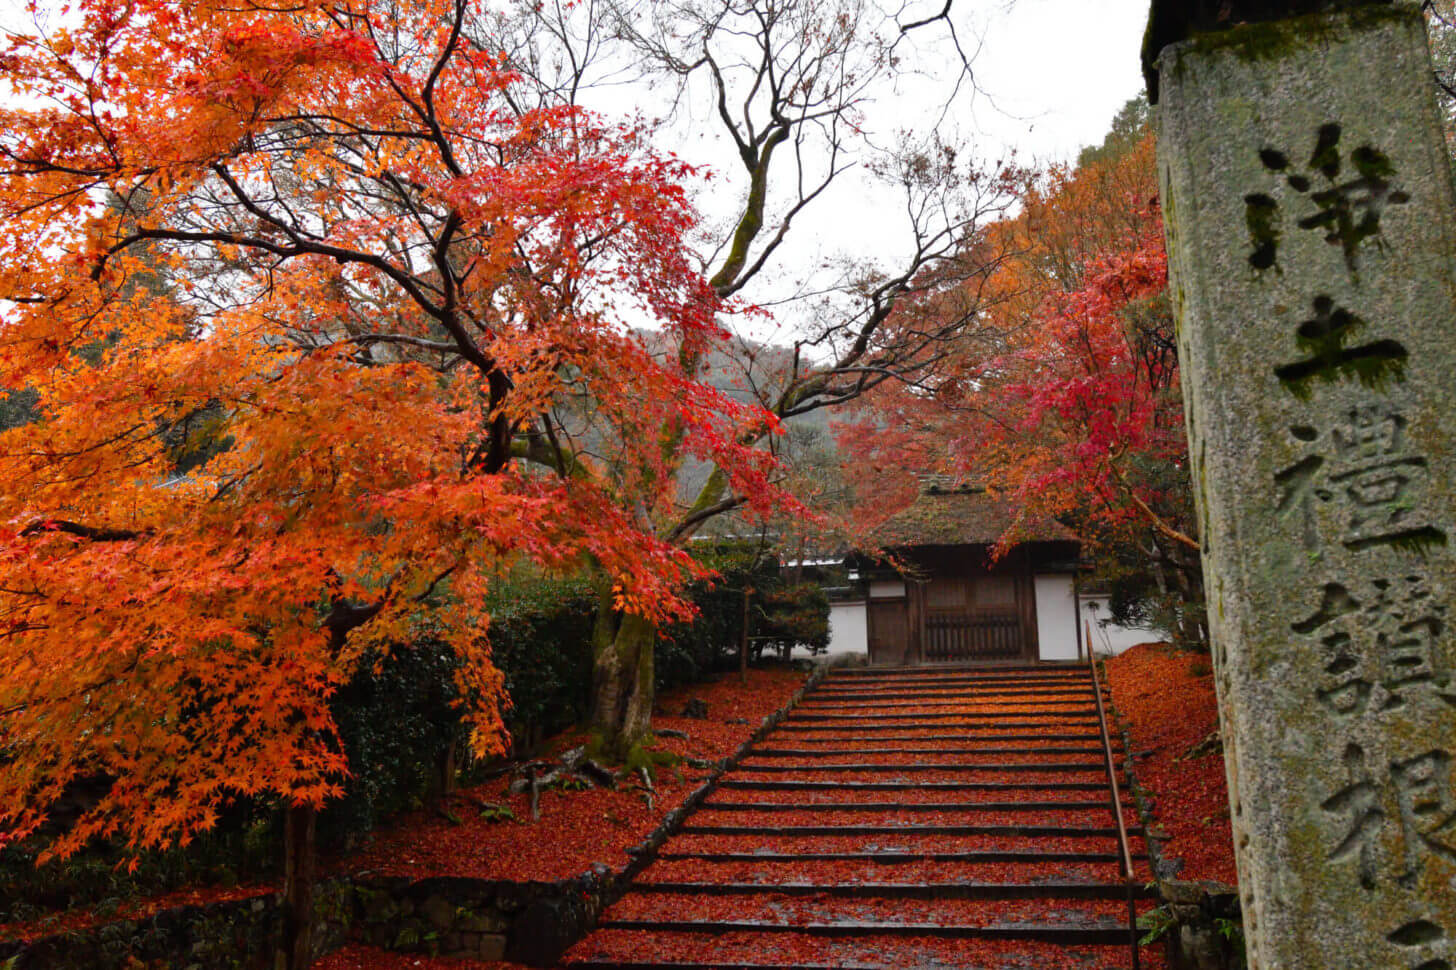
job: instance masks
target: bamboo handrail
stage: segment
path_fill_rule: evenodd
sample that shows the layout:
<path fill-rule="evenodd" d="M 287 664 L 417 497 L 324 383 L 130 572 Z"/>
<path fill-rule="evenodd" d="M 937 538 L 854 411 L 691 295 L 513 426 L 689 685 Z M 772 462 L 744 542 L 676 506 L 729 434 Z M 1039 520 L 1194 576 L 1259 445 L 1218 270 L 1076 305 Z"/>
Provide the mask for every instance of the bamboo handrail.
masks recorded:
<path fill-rule="evenodd" d="M 1091 648 L 1090 623 L 1085 631 L 1088 647 L 1088 660 L 1092 678 L 1105 764 L 1109 781 L 1113 814 L 1115 819 L 1124 879 L 1127 891 L 1129 935 L 1133 970 L 1140 970 L 1140 953 L 1135 900 L 1136 878 L 1122 808 L 1121 798 L 1114 765 L 1099 676 L 1097 672 L 1095 652 Z"/>

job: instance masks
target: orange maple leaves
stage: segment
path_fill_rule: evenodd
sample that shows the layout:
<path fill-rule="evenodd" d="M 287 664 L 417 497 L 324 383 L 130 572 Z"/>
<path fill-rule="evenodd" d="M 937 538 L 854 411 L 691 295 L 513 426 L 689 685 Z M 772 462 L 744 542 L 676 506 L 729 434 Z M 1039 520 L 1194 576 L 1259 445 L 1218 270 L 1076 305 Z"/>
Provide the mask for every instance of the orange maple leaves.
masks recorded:
<path fill-rule="evenodd" d="M 136 848 L 164 845 L 207 828 L 228 797 L 266 793 L 316 805 L 337 792 L 346 771 L 326 702 L 370 648 L 396 649 L 426 635 L 454 644 L 478 752 L 501 749 L 503 682 L 490 663 L 481 603 L 491 579 L 526 560 L 551 571 L 595 566 L 628 607 L 654 620 L 682 613 L 676 587 L 693 566 L 646 527 L 652 509 L 671 500 L 675 435 L 689 452 L 711 457 L 757 506 L 772 504 L 768 458 L 741 444 L 767 417 L 690 380 L 674 361 L 655 358 L 620 320 L 627 311 L 698 349 L 717 339 L 718 300 L 685 258 L 681 238 L 692 222 L 679 183 L 690 170 L 649 154 L 637 138 L 571 110 L 517 111 L 508 72 L 463 38 L 478 11 L 460 2 L 294 4 L 284 13 L 216 3 L 87 0 L 65 30 L 11 39 L 0 74 L 29 100 L 0 111 L 0 368 L 0 387 L 38 395 L 33 420 L 0 432 L 0 838 L 29 834 L 77 778 L 108 778 L 109 790 L 54 847 L 64 854 L 96 835 L 120 837 Z"/>

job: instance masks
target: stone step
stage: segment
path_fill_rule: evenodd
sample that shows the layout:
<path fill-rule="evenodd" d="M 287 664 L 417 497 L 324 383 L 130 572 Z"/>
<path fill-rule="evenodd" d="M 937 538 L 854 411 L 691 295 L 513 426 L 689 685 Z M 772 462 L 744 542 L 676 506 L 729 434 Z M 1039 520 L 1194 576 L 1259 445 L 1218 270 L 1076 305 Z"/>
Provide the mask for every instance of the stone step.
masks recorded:
<path fill-rule="evenodd" d="M 1068 801 L 964 802 L 940 802 L 928 803 L 906 802 L 796 802 L 792 803 L 707 801 L 700 805 L 700 809 L 724 812 L 812 812 L 816 811 L 842 813 L 881 812 L 940 812 L 949 813 L 972 812 L 1073 811 L 1111 811 L 1111 800 L 1091 801 Z"/>
<path fill-rule="evenodd" d="M 865 935 L 947 937 L 962 939 L 1038 940 L 1068 944 L 1127 944 L 1129 932 L 1127 924 L 1109 920 L 1045 923 L 990 923 L 975 925 L 897 922 L 844 921 L 791 923 L 762 920 L 695 920 L 605 919 L 598 924 L 601 929 L 680 933 L 777 933 L 844 937 Z"/>
<path fill-rule="evenodd" d="M 969 696 L 1004 696 L 1022 698 L 1033 698 L 1066 694 L 1094 694 L 1093 684 L 1086 682 L 1031 684 L 1019 684 L 1015 686 L 989 685 L 967 685 L 958 689 L 951 689 L 952 685 L 934 684 L 919 689 L 897 685 L 876 691 L 867 691 L 856 688 L 842 689 L 821 687 L 806 695 L 805 701 L 816 701 L 831 698 L 837 700 L 880 700 L 898 698 L 914 699 L 927 698 L 961 698 Z"/>
<path fill-rule="evenodd" d="M 928 678 L 895 678 L 884 680 L 836 680 L 831 678 L 821 681 L 810 693 L 817 694 L 852 693 L 886 693 L 898 691 L 1028 690 L 1092 689 L 1092 678 L 1086 674 L 1079 676 L 1032 677 L 977 677 L 973 676 Z"/>
<path fill-rule="evenodd" d="M 997 754 L 1101 754 L 1100 744 L 1098 747 L 1021 747 L 923 748 L 903 747 L 881 748 L 862 748 L 784 749 L 774 748 L 752 749 L 747 753 L 746 757 L 819 757 L 890 754 L 942 754 L 946 755 Z"/>
<path fill-rule="evenodd" d="M 934 825 L 823 825 L 777 826 L 771 834 L 781 837 L 810 836 L 857 836 L 916 835 L 991 836 L 1011 837 L 1022 836 L 1068 838 L 1096 838 L 1117 837 L 1116 826 L 1012 825 Z M 689 824 L 680 830 L 683 834 L 706 835 L 736 835 L 764 836 L 765 832 L 762 826 L 705 825 Z M 1129 837 L 1143 835 L 1142 826 L 1129 826 L 1126 830 Z"/>
<path fill-rule="evenodd" d="M 891 711 L 926 712 L 942 708 L 963 706 L 982 707 L 987 706 L 1032 709 L 1060 709 L 1067 706 L 1095 704 L 1089 691 L 1085 694 L 1064 694 L 1048 695 L 1046 699 L 1032 702 L 1021 699 L 1009 701 L 987 699 L 992 695 L 968 694 L 956 696 L 952 699 L 933 701 L 888 701 L 881 703 L 857 702 L 811 702 L 807 700 L 796 708 L 796 712 L 813 711 L 846 711 L 853 712 L 876 711 Z"/>
<path fill-rule="evenodd" d="M 1095 726 L 1077 733 L 1044 733 L 1022 734 L 985 733 L 981 730 L 967 730 L 948 735 L 942 734 L 925 735 L 921 734 L 887 735 L 879 732 L 908 730 L 906 725 L 867 725 L 847 737 L 800 737 L 795 741 L 816 741 L 853 740 L 862 730 L 875 731 L 880 735 L 872 740 L 877 742 L 885 740 L 900 741 L 1070 741 L 1093 740 L 1100 744 L 1100 733 Z M 790 733 L 798 735 L 819 734 L 826 732 L 844 732 L 847 728 L 831 725 L 809 726 L 780 725 L 770 733 L 769 738 L 780 733 Z M 925 730 L 944 730 L 946 725 L 939 725 Z"/>
<path fill-rule="evenodd" d="M 1077 718 L 1091 717 L 1084 722 L 1096 726 L 1095 707 L 1068 711 L 1038 711 L 942 712 L 882 714 L 817 714 L 805 715 L 794 713 L 787 718 L 787 723 L 801 723 L 839 721 L 883 720 L 966 720 L 978 718 L 984 720 L 1020 720 L 1043 719 L 1054 721 L 1066 720 L 1076 723 L 1085 723 Z"/>
<path fill-rule="evenodd" d="M 778 853 L 770 852 L 660 852 L 657 857 L 661 861 L 735 862 L 758 863 L 849 862 L 861 861 L 892 866 L 896 864 L 925 861 L 948 864 L 963 863 L 973 864 L 1040 863 L 1097 863 L 1120 864 L 1120 853 L 1029 850 L 966 851 L 962 852 L 873 850 L 853 852 Z M 1133 852 L 1133 861 L 1147 861 L 1147 854 Z"/>
<path fill-rule="evenodd" d="M 719 790 L 822 792 L 866 792 L 913 791 L 962 792 L 993 791 L 1083 791 L 1106 792 L 1108 788 L 1107 782 L 1060 782 L 1039 780 L 1023 782 L 927 782 L 923 781 L 883 782 L 757 781 L 728 778 L 719 783 Z"/>
<path fill-rule="evenodd" d="M 920 883 L 862 883 L 840 884 L 810 883 L 743 883 L 675 882 L 647 883 L 638 881 L 628 887 L 628 892 L 640 894 L 670 894 L 719 896 L 768 894 L 796 896 L 823 896 L 831 898 L 949 900 L 1051 899 L 1102 900 L 1127 899 L 1129 887 L 1124 882 L 977 883 L 971 882 L 930 884 Z M 1144 899 L 1157 897 L 1156 890 L 1141 884 L 1132 886 L 1133 898 Z"/>
<path fill-rule="evenodd" d="M 754 765 L 740 764 L 738 771 L 759 773 L 845 771 L 877 773 L 974 772 L 1047 772 L 1054 773 L 1077 772 L 1105 772 L 1105 766 L 1102 762 L 1086 763 L 930 764 L 893 764 L 827 763 Z"/>
<path fill-rule="evenodd" d="M 1032 941 L 1011 942 L 997 939 L 939 938 L 914 942 L 903 937 L 806 937 L 770 936 L 737 940 L 708 934 L 673 934 L 671 952 L 645 953 L 638 934 L 604 932 L 599 945 L 581 947 L 581 955 L 567 962 L 568 967 L 626 970 L 900 970 L 933 968 L 971 970 L 1068 970 L 1072 967 L 1101 968 L 1130 966 L 1127 935 L 1119 943 L 1094 942 L 1058 945 Z"/>
<path fill-rule="evenodd" d="M 1056 678 L 1015 679 L 1008 678 L 978 679 L 899 680 L 880 682 L 846 682 L 822 681 L 807 696 L 865 695 L 880 696 L 902 693 L 907 694 L 957 692 L 1019 692 L 1093 690 L 1091 677 L 1060 677 Z"/>
<path fill-rule="evenodd" d="M 968 674 L 980 676 L 1008 676 L 1034 674 L 1052 676 L 1069 674 L 1087 676 L 1087 665 L 1083 662 L 1060 664 L 999 664 L 945 663 L 892 667 L 837 667 L 828 675 L 830 680 L 863 678 L 921 677 L 951 674 Z"/>

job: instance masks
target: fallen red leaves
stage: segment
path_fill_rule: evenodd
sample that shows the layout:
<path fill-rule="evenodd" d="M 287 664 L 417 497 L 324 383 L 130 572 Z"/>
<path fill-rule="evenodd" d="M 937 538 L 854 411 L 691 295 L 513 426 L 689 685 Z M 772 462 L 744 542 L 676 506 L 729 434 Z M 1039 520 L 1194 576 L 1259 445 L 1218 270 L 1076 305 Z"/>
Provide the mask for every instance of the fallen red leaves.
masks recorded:
<path fill-rule="evenodd" d="M 1126 968 L 1126 909 L 1096 721 L 1067 719 L 1044 688 L 1008 701 L 984 682 L 958 683 L 950 676 L 926 671 L 917 684 L 893 683 L 866 703 L 867 685 L 853 674 L 836 674 L 734 771 L 638 879 L 635 888 L 605 914 L 604 927 L 570 950 L 569 960 L 697 962 L 709 965 L 769 964 L 816 968 L 966 966 L 1048 970 Z M 982 939 L 975 934 L 1027 936 L 1035 932 L 1104 934 L 1096 946 L 1067 934 L 1056 945 L 1022 938 Z M 1089 695 L 1091 683 L 1084 671 L 1047 674 Z M 1146 952 L 1147 967 L 1163 967 L 1160 954 Z M 986 826 L 982 835 L 950 834 Z M 893 719 L 878 714 L 894 705 Z"/>
<path fill-rule="evenodd" d="M 1134 752 L 1145 755 L 1136 762 L 1135 772 L 1140 783 L 1152 794 L 1156 819 L 1171 839 L 1163 844 L 1163 856 L 1185 860 L 1179 878 L 1217 880 L 1234 885 L 1236 879 L 1224 761 L 1220 750 L 1185 759 L 1187 752 L 1218 728 L 1215 690 L 1208 657 L 1172 649 L 1164 644 L 1143 644 L 1107 661 L 1107 672 L 1117 711 L 1128 724 Z"/>
<path fill-rule="evenodd" d="M 265 885 L 248 885 L 229 887 L 191 887 L 124 903 L 119 907 L 103 914 L 93 910 L 69 910 L 22 923 L 0 925 L 0 940 L 25 940 L 78 931 L 109 922 L 146 919 L 164 910 L 187 906 L 197 906 L 264 895 L 275 892 L 277 887 Z"/>
<path fill-rule="evenodd" d="M 639 931 L 609 930 L 595 933 L 570 951 L 571 959 L 632 961 L 650 953 L 652 960 L 722 962 L 724 953 L 749 954 L 758 962 L 804 967 L 873 966 L 901 968 L 924 967 L 965 967 L 1034 970 L 1127 970 L 1128 951 L 1117 947 L 1073 948 L 1024 940 L 948 939 L 926 936 L 894 935 L 866 935 L 850 939 L 835 939 L 792 934 L 771 935 L 736 932 L 717 934 L 682 933 L 668 934 Z M 1145 970 L 1159 970 L 1166 966 L 1160 948 L 1144 947 L 1141 962 Z"/>
<path fill-rule="evenodd" d="M 652 809 L 639 791 L 543 791 L 538 822 L 531 822 L 528 795 L 504 795 L 505 782 L 498 780 L 464 793 L 452 801 L 459 824 L 426 812 L 411 813 L 391 829 L 378 833 L 369 848 L 338 862 L 338 868 L 417 878 L 446 875 L 518 881 L 551 881 L 580 875 L 597 862 L 618 870 L 629 861 L 625 849 L 639 843 L 707 777 L 708 771 L 683 767 L 659 772 Z M 708 719 L 693 719 L 667 714 L 654 714 L 654 727 L 676 729 L 690 735 L 688 740 L 662 738 L 656 746 L 693 759 L 716 760 L 731 755 L 768 715 L 782 707 L 805 680 L 802 673 L 779 667 L 750 671 L 747 686 L 732 674 L 712 683 L 694 685 L 667 692 L 658 700 L 661 711 L 678 712 L 690 696 L 707 702 Z M 510 808 L 516 821 L 491 821 L 481 818 L 473 798 Z M 551 749 L 558 752 L 581 742 L 581 736 L 571 732 L 554 740 Z"/>
<path fill-rule="evenodd" d="M 754 861 L 714 862 L 691 859 L 657 861 L 638 878 L 640 883 L 687 882 L 741 882 L 768 886 L 792 883 L 835 884 L 955 885 L 961 883 L 1057 882 L 1097 880 L 1116 883 L 1120 873 L 1115 861 L 1101 864 L 1069 862 L 963 863 L 925 860 L 887 864 L 864 860 Z"/>

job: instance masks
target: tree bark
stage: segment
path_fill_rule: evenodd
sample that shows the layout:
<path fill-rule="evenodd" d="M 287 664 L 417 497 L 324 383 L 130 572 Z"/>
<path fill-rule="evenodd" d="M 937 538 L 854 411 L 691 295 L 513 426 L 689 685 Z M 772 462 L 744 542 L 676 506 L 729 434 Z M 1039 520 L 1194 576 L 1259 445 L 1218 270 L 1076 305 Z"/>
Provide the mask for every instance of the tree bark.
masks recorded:
<path fill-rule="evenodd" d="M 285 809 L 284 831 L 285 869 L 283 938 L 278 963 L 282 970 L 307 970 L 313 959 L 313 901 L 316 876 L 316 810 L 310 805 L 292 805 Z"/>
<path fill-rule="evenodd" d="M 631 749 L 641 743 L 649 731 L 655 684 L 654 653 L 657 631 L 653 625 L 639 617 L 614 610 L 610 593 L 604 593 L 601 598 L 593 641 L 593 684 L 591 728 L 601 741 L 603 755 L 617 761 L 625 760 Z"/>

